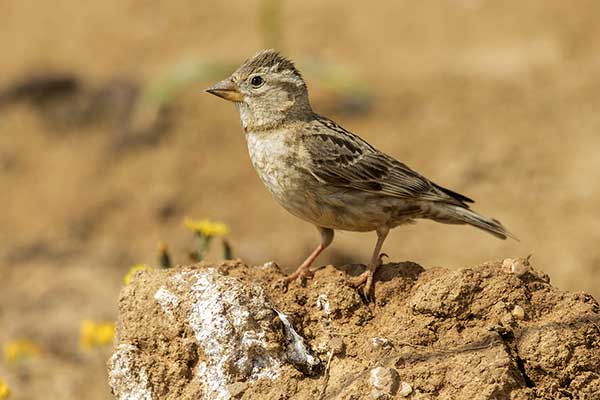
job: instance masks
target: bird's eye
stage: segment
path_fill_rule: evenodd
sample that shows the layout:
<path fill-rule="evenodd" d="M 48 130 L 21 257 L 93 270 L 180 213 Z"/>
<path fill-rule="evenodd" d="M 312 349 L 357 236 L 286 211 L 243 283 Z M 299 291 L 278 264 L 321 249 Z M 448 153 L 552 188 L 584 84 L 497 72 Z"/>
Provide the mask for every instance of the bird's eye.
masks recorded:
<path fill-rule="evenodd" d="M 251 81 L 252 86 L 256 87 L 256 88 L 261 86 L 264 82 L 263 78 L 262 77 L 257 75 L 252 78 Z"/>

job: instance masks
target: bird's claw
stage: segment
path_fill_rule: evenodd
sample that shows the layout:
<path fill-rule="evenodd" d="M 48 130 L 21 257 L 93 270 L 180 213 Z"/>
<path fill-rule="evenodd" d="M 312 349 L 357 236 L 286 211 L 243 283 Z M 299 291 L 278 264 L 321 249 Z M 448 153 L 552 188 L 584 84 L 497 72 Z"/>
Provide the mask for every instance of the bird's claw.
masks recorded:
<path fill-rule="evenodd" d="M 313 278 L 314 276 L 314 272 L 307 268 L 295 272 L 287 277 L 286 280 L 289 284 L 290 283 L 294 281 L 300 282 L 301 286 L 305 286 L 306 285 L 306 281 Z"/>
<path fill-rule="evenodd" d="M 276 280 L 272 285 L 272 288 L 275 290 L 279 290 L 284 293 L 286 293 L 288 288 L 288 283 L 289 283 L 286 278 Z"/>
<path fill-rule="evenodd" d="M 274 289 L 278 289 L 286 292 L 289 284 L 294 281 L 298 281 L 303 288 L 306 284 L 306 281 L 314 277 L 314 272 L 307 268 L 297 270 L 297 271 L 292 274 L 275 282 L 273 286 Z"/>
<path fill-rule="evenodd" d="M 368 303 L 374 303 L 374 294 L 373 275 L 374 275 L 370 270 L 366 282 L 363 288 L 363 293 L 364 297 Z"/>
<path fill-rule="evenodd" d="M 386 253 L 380 253 L 377 259 L 376 265 L 367 267 L 367 270 L 360 275 L 356 277 L 347 280 L 350 285 L 357 288 L 364 284 L 364 286 L 361 294 L 367 302 L 374 302 L 374 275 L 376 270 L 382 263 L 384 258 L 390 258 Z"/>
<path fill-rule="evenodd" d="M 364 284 L 367 281 L 368 277 L 368 273 L 369 271 L 367 270 L 360 275 L 356 277 L 352 278 L 348 278 L 347 281 L 349 285 L 355 288 L 357 288 Z"/>
<path fill-rule="evenodd" d="M 373 285 L 373 275 L 371 271 L 367 270 L 360 275 L 354 278 L 348 279 L 347 281 L 349 284 L 351 286 L 358 289 L 360 286 L 364 285 L 361 292 L 361 296 L 368 302 L 374 302 L 374 299 L 372 291 Z"/>

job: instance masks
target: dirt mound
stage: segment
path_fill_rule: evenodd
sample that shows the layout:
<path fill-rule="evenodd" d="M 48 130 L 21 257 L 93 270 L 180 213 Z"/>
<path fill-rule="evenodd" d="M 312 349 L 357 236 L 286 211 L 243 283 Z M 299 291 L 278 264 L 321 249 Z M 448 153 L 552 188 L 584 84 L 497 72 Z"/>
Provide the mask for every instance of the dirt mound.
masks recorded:
<path fill-rule="evenodd" d="M 118 342 L 109 366 L 111 388 L 118 398 L 161 399 L 288 399 L 378 399 L 395 398 L 434 399 L 522 399 L 553 398 L 592 399 L 600 393 L 600 306 L 589 294 L 561 292 L 550 285 L 548 276 L 529 267 L 527 260 L 506 260 L 455 271 L 438 268 L 426 270 L 414 263 L 389 263 L 379 270 L 374 304 L 366 304 L 357 291 L 347 284 L 344 276 L 360 274 L 362 266 L 324 267 L 304 287 L 294 282 L 285 293 L 274 286 L 283 275 L 274 263 L 251 267 L 237 261 L 217 265 L 201 264 L 168 270 L 140 271 L 122 292 L 119 304 Z"/>

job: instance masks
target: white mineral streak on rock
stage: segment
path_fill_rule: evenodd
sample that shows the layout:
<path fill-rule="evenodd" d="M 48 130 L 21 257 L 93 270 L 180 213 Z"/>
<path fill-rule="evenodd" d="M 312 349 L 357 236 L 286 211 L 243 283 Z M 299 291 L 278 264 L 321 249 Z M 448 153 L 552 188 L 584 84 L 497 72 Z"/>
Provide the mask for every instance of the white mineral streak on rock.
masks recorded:
<path fill-rule="evenodd" d="M 207 358 L 206 362 L 200 363 L 197 373 L 206 388 L 206 399 L 223 400 L 232 398 L 226 386 L 240 379 L 252 381 L 262 378 L 275 379 L 279 374 L 281 361 L 277 355 L 267 351 L 266 324 L 270 323 L 268 316 L 273 313 L 272 306 L 259 285 L 246 285 L 237 279 L 225 276 L 212 269 L 195 273 L 196 279 L 190 290 L 195 299 L 188 320 L 198 342 Z"/>
<path fill-rule="evenodd" d="M 175 275 L 171 277 L 170 276 L 169 282 L 175 285 L 179 288 L 185 285 L 186 281 L 187 278 L 194 273 L 189 271 L 183 271 L 185 272 L 180 272 Z"/>
<path fill-rule="evenodd" d="M 124 344 L 119 345 L 109 361 L 110 365 L 109 383 L 116 398 L 120 400 L 152 400 L 152 394 L 149 385 L 147 373 L 144 368 L 136 364 L 139 357 L 139 352 L 136 346 Z"/>
<path fill-rule="evenodd" d="M 154 298 L 159 304 L 163 310 L 166 314 L 173 318 L 173 309 L 177 307 L 179 303 L 178 297 L 170 292 L 163 286 L 155 293 Z"/>

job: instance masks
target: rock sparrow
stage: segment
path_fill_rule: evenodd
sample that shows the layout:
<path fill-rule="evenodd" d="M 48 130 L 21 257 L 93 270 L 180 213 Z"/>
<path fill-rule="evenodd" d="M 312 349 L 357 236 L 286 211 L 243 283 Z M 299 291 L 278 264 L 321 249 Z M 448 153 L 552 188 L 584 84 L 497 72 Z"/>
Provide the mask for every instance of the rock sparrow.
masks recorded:
<path fill-rule="evenodd" d="M 482 216 L 470 209 L 471 199 L 434 183 L 395 159 L 378 150 L 359 137 L 312 110 L 305 81 L 292 62 L 273 50 L 263 50 L 248 60 L 229 77 L 209 88 L 207 92 L 233 102 L 238 108 L 251 160 L 260 178 L 277 202 L 292 214 L 315 225 L 321 234 L 321 243 L 286 281 L 312 276 L 310 266 L 320 253 L 331 244 L 336 229 L 350 231 L 376 231 L 377 241 L 368 267 L 364 273 L 352 281 L 356 285 L 365 284 L 364 293 L 369 298 L 375 272 L 381 262 L 380 254 L 383 243 L 391 228 L 412 222 L 416 219 L 427 219 L 450 224 L 469 224 L 502 239 L 513 237 L 499 221 Z"/>

